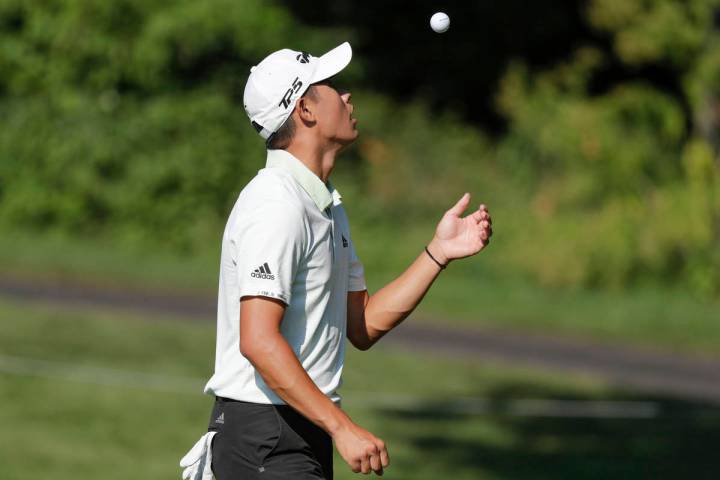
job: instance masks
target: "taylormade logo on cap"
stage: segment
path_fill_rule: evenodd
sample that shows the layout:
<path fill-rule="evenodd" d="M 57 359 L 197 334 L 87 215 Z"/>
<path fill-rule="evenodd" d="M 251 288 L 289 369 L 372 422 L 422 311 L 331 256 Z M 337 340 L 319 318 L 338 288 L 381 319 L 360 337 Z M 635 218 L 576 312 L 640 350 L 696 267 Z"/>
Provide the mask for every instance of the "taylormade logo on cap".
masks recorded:
<path fill-rule="evenodd" d="M 348 65 L 352 57 L 352 51 L 350 43 L 346 42 L 319 57 L 315 57 L 307 53 L 285 49 L 272 53 L 252 69 L 244 90 L 244 106 L 251 123 L 265 141 L 281 127 L 293 111 L 297 99 L 302 96 L 310 85 L 336 75 Z"/>

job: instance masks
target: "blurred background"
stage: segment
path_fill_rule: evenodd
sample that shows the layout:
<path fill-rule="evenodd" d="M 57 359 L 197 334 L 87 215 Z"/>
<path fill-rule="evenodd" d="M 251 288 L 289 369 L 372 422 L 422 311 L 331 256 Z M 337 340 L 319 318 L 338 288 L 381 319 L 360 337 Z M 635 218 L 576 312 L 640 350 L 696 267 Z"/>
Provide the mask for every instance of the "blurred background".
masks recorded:
<path fill-rule="evenodd" d="M 351 219 L 352 232 L 372 292 L 401 272 L 431 239 L 436 221 L 466 190 L 491 209 L 495 231 L 491 246 L 479 256 L 450 265 L 412 318 L 369 353 L 349 352 L 344 391 L 347 411 L 359 422 L 387 441 L 394 460 L 388 478 L 716 478 L 719 467 L 714 450 L 720 435 L 720 0 L 415 1 L 107 0 L 0 0 L 0 411 L 3 478 L 179 478 L 178 460 L 205 429 L 211 401 L 200 393 L 214 362 L 214 312 L 221 232 L 241 187 L 264 165 L 264 145 L 247 120 L 240 100 L 250 67 L 274 50 L 287 47 L 319 55 L 346 40 L 354 46 L 353 63 L 337 80 L 351 90 L 361 137 L 339 160 L 332 175 Z M 435 34 L 427 23 L 435 11 L 445 11 L 452 20 L 448 33 Z M 337 479 L 355 476 L 337 459 Z"/>

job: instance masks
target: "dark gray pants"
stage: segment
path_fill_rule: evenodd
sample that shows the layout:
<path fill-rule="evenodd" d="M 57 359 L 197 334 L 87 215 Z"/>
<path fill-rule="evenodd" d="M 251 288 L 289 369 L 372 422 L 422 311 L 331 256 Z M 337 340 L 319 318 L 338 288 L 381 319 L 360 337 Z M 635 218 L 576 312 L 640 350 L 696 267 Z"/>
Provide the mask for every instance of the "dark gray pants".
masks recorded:
<path fill-rule="evenodd" d="M 212 470 L 217 480 L 333 480 L 333 465 L 332 440 L 327 433 L 288 406 L 260 404 L 217 398 L 210 417 L 209 431 L 218 431 L 213 440 Z"/>

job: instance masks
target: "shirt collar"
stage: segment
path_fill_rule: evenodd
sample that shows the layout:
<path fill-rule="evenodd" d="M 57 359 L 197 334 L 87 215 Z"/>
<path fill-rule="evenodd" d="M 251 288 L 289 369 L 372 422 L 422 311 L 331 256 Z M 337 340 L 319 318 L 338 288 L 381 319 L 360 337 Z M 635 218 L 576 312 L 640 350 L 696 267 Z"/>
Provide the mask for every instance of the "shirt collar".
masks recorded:
<path fill-rule="evenodd" d="M 318 208 L 322 211 L 332 205 L 336 205 L 340 203 L 341 196 L 335 189 L 330 182 L 326 184 L 297 158 L 285 150 L 268 150 L 266 168 L 279 168 L 289 173 L 300 185 L 312 199 Z"/>

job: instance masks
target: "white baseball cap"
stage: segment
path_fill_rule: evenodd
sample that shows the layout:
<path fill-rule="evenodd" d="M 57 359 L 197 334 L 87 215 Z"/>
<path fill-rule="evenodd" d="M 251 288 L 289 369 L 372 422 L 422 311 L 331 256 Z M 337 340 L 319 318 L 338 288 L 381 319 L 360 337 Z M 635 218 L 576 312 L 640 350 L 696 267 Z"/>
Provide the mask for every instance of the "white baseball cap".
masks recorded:
<path fill-rule="evenodd" d="M 336 75 L 350 63 L 352 56 L 350 43 L 346 42 L 319 57 L 315 57 L 304 52 L 283 49 L 270 54 L 256 66 L 252 67 L 245 87 L 243 101 L 245 110 L 252 124 L 261 136 L 266 140 L 281 127 L 293 111 L 297 99 L 303 95 L 310 85 Z"/>

